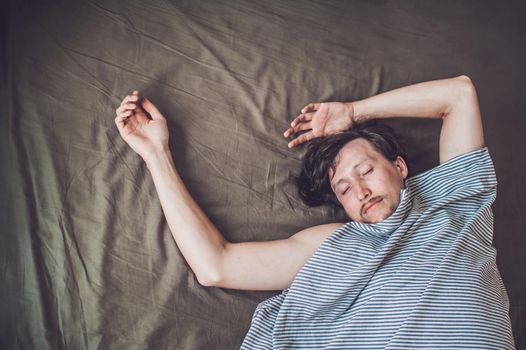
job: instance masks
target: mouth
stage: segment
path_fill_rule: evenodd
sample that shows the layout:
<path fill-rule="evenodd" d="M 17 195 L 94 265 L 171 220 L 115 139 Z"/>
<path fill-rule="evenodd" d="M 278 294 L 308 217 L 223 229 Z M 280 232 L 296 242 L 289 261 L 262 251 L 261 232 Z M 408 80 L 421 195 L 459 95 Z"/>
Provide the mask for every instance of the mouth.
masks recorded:
<path fill-rule="evenodd" d="M 382 198 L 376 198 L 368 203 L 364 208 L 363 212 L 364 216 L 366 214 L 376 207 L 377 204 L 381 201 L 382 201 Z"/>

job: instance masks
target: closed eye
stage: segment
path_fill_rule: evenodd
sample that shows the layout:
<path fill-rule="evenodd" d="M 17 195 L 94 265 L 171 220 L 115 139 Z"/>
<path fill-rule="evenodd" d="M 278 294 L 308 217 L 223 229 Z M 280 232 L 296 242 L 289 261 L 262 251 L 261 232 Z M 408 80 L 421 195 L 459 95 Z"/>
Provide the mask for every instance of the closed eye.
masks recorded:
<path fill-rule="evenodd" d="M 366 171 L 366 172 L 362 174 L 362 176 L 367 175 L 373 172 L 373 168 L 370 168 L 370 169 Z"/>
<path fill-rule="evenodd" d="M 349 186 L 347 187 L 346 188 L 342 193 L 342 195 L 345 195 L 348 191 L 350 187 Z"/>

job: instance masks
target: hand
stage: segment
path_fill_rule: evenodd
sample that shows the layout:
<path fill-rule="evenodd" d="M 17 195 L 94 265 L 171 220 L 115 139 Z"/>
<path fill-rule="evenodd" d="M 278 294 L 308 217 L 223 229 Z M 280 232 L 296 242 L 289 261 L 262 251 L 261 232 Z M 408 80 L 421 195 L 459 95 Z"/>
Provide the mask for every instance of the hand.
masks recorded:
<path fill-rule="evenodd" d="M 133 91 L 131 95 L 126 96 L 123 100 L 121 104 L 116 110 L 116 115 L 115 122 L 121 136 L 131 147 L 136 152 L 144 159 L 155 152 L 162 151 L 169 149 L 168 144 L 169 134 L 166 120 L 154 105 L 146 98 L 139 99 L 139 91 Z"/>
<path fill-rule="evenodd" d="M 302 130 L 310 130 L 288 143 L 288 147 L 290 148 L 315 138 L 329 135 L 344 131 L 348 129 L 354 125 L 355 121 L 354 109 L 352 103 L 331 102 L 327 103 L 310 103 L 301 110 L 302 113 L 291 122 L 291 128 L 287 129 L 284 134 L 285 138 L 289 137 Z"/>

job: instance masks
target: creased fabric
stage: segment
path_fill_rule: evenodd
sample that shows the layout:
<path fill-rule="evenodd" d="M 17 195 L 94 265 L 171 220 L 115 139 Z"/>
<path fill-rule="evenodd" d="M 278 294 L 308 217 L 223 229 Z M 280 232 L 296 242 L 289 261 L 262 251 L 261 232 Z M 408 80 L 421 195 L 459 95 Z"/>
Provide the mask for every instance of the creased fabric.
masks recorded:
<path fill-rule="evenodd" d="M 526 261 L 526 217 L 523 202 L 526 192 L 521 176 L 526 170 L 526 159 L 517 150 L 524 149 L 526 61 L 523 1 L 504 5 L 494 1 L 402 1 L 213 0 L 193 1 L 164 0 L 9 0 L 0 2 L 0 205 L 0 349 L 183 349 L 239 349 L 258 303 L 278 293 L 243 291 L 201 286 L 176 245 L 166 221 L 150 173 L 141 158 L 122 140 L 114 123 L 115 110 L 125 96 L 135 89 L 153 102 L 167 119 L 174 162 L 192 196 L 229 242 L 282 240 L 309 226 L 345 220 L 345 212 L 326 207 L 309 208 L 301 203 L 291 178 L 298 173 L 305 146 L 288 149 L 283 133 L 303 106 L 310 102 L 353 101 L 413 83 L 465 74 L 472 78 L 480 99 L 486 142 L 490 147 L 499 178 L 499 199 L 495 204 L 495 246 L 499 249 L 498 262 L 511 301 L 511 315 L 518 348 L 526 348 L 526 279 L 522 278 Z M 436 166 L 440 120 L 399 119 L 387 120 L 404 142 L 415 175 Z"/>

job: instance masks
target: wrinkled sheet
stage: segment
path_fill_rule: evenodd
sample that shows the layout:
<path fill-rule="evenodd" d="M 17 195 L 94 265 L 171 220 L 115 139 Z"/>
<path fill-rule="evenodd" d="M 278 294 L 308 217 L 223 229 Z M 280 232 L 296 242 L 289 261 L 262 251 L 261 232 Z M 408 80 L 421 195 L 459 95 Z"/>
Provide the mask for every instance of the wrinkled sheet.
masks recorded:
<path fill-rule="evenodd" d="M 524 132 L 525 84 L 524 5 L 511 3 L 456 1 L 435 2 L 335 1 L 70 1 L 10 1 L 2 3 L 0 157 L 0 225 L 0 349 L 234 349 L 240 346 L 257 304 L 276 292 L 253 292 L 201 287 L 182 256 L 170 234 L 150 175 L 142 160 L 122 141 L 114 124 L 114 111 L 124 96 L 135 88 L 150 98 L 167 118 L 174 161 L 192 195 L 230 242 L 286 238 L 305 227 L 344 219 L 343 212 L 327 208 L 306 208 L 298 199 L 291 177 L 297 173 L 304 147 L 288 149 L 282 135 L 291 119 L 309 102 L 360 99 L 404 85 L 463 74 L 469 75 L 477 88 L 485 128 L 486 144 L 492 152 L 499 184 L 494 206 L 496 259 L 510 298 L 513 329 L 517 348 L 526 348 L 526 281 L 522 276 L 526 261 L 525 188 L 521 178 L 526 168 Z M 439 121 L 389 121 L 406 143 L 414 175 L 438 164 Z"/>

